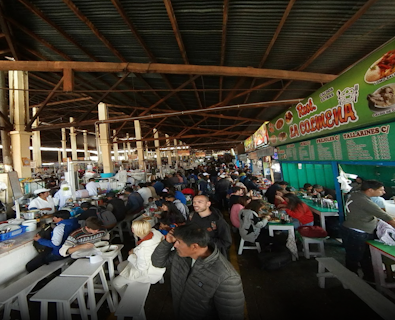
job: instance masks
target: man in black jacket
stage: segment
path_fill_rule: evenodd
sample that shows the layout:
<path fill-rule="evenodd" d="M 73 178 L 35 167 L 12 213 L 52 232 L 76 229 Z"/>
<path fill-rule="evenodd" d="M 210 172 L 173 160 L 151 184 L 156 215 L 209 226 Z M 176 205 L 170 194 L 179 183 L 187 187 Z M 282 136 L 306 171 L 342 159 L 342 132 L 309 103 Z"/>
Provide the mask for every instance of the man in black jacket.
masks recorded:
<path fill-rule="evenodd" d="M 159 268 L 166 267 L 171 268 L 171 283 L 173 306 L 176 319 L 203 320 L 225 319 L 230 320 L 244 320 L 244 295 L 240 276 L 224 256 L 220 254 L 216 246 L 209 244 L 210 238 L 205 229 L 193 224 L 188 224 L 176 228 L 171 232 L 165 238 L 156 248 L 151 258 L 154 266 Z M 176 250 L 172 251 L 173 245 Z"/>
<path fill-rule="evenodd" d="M 207 230 L 210 237 L 211 242 L 216 245 L 221 253 L 226 257 L 227 255 L 227 251 L 231 245 L 232 241 L 229 224 L 225 221 L 220 211 L 212 207 L 208 197 L 203 195 L 198 195 L 193 198 L 193 205 L 194 211 L 189 216 L 189 221 L 196 224 L 206 230 Z"/>

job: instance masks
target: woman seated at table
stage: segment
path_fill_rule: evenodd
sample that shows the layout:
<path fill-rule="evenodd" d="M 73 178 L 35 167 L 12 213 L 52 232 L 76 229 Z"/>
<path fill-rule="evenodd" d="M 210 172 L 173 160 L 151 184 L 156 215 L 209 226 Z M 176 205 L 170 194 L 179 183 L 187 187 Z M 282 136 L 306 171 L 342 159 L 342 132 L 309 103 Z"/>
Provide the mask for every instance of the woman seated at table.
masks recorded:
<path fill-rule="evenodd" d="M 174 203 L 169 201 L 165 201 L 162 205 L 162 212 L 163 213 L 154 215 L 159 218 L 168 218 L 170 219 L 172 223 L 181 224 L 185 223 L 186 221 L 180 210 L 178 209 Z"/>
<path fill-rule="evenodd" d="M 239 231 L 240 235 L 244 240 L 252 243 L 259 242 L 262 248 L 270 244 L 272 237 L 269 236 L 268 228 L 265 228 L 268 222 L 268 217 L 265 217 L 261 212 L 265 205 L 262 200 L 252 200 L 246 207 L 239 212 L 239 218 L 240 222 Z"/>
<path fill-rule="evenodd" d="M 231 208 L 230 215 L 230 219 L 233 226 L 233 227 L 238 229 L 240 227 L 239 212 L 243 209 L 244 209 L 247 204 L 251 202 L 251 198 L 247 196 L 240 196 L 234 201 L 236 201 Z"/>
<path fill-rule="evenodd" d="M 133 282 L 149 283 L 154 284 L 158 282 L 162 277 L 166 269 L 167 268 L 158 268 L 153 266 L 151 260 L 151 256 L 158 244 L 164 239 L 162 234 L 158 231 L 152 228 L 149 222 L 145 220 L 137 220 L 132 222 L 132 231 L 136 236 L 140 238 L 135 248 L 129 251 L 129 255 L 127 260 L 120 263 L 117 268 L 120 273 L 112 282 L 113 286 L 122 297 L 126 289 L 129 284 L 133 285 Z"/>
<path fill-rule="evenodd" d="M 290 193 L 284 195 L 284 198 L 287 204 L 285 208 L 284 208 L 288 215 L 292 218 L 292 222 L 296 230 L 299 226 L 310 226 L 314 225 L 314 219 L 313 214 L 308 206 L 295 195 Z"/>

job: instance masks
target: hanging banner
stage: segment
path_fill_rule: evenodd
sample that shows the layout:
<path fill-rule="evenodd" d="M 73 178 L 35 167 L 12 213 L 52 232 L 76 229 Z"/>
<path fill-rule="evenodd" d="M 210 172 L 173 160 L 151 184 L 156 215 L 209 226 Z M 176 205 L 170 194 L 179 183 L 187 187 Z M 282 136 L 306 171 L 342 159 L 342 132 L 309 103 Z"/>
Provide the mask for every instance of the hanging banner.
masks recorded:
<path fill-rule="evenodd" d="M 268 145 L 269 139 L 266 125 L 265 123 L 261 125 L 261 126 L 253 135 L 254 149 L 256 149 L 259 147 L 263 147 Z"/>
<path fill-rule="evenodd" d="M 392 161 L 395 157 L 395 122 L 379 125 L 346 132 L 335 135 L 328 136 L 277 147 L 277 152 L 279 160 L 297 161 Z"/>
<path fill-rule="evenodd" d="M 190 154 L 190 150 L 178 150 L 177 152 L 178 156 L 189 156 Z"/>
<path fill-rule="evenodd" d="M 310 139 L 314 137 L 330 135 L 337 132 L 363 127 L 369 125 L 388 122 L 395 119 L 395 39 L 375 51 L 333 81 L 328 83 L 301 102 L 270 122 L 268 126 L 270 144 L 275 146 Z"/>
<path fill-rule="evenodd" d="M 204 158 L 206 156 L 205 152 L 197 152 L 196 151 L 195 156 L 198 157 Z"/>
<path fill-rule="evenodd" d="M 255 149 L 254 144 L 253 136 L 251 136 L 245 140 L 244 143 L 245 152 L 249 152 L 254 150 Z"/>

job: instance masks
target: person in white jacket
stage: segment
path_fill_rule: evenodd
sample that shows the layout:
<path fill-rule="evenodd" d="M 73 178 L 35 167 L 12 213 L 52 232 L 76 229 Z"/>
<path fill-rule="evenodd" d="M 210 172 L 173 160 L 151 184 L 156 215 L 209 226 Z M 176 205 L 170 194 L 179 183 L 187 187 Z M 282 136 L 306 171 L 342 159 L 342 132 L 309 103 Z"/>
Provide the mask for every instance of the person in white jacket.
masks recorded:
<path fill-rule="evenodd" d="M 164 238 L 160 232 L 152 228 L 149 222 L 145 220 L 138 220 L 132 222 L 132 231 L 136 236 L 140 238 L 135 248 L 129 251 L 129 255 L 127 260 L 119 264 L 117 269 L 120 273 L 112 282 L 113 286 L 122 297 L 128 285 L 134 282 L 148 283 L 155 284 L 161 279 L 167 268 L 158 268 L 153 266 L 151 260 L 151 256 L 157 246 Z"/>

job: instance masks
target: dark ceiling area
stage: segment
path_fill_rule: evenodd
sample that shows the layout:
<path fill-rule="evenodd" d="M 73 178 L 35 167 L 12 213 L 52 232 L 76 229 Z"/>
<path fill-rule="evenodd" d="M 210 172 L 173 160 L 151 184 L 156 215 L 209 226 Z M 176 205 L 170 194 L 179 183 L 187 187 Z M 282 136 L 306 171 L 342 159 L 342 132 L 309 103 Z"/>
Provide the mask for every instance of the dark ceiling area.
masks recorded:
<path fill-rule="evenodd" d="M 29 73 L 29 106 L 38 108 L 39 126 L 43 146 L 61 147 L 61 128 L 70 126 L 69 119 L 73 116 L 75 128 L 93 133 L 98 119 L 97 103 L 104 102 L 109 107 L 110 127 L 112 136 L 124 138 L 128 132 L 134 138 L 134 119 L 140 120 L 143 140 L 149 147 L 153 147 L 153 128 L 160 132 L 162 147 L 166 142 L 164 135 L 183 141 L 194 149 L 227 149 L 235 147 L 251 135 L 264 122 L 270 120 L 332 79 L 393 37 L 395 29 L 395 1 L 391 0 L 322 0 L 318 1 L 304 0 L 250 0 L 204 0 L 200 1 L 172 0 L 2 0 L 0 10 L 0 70 L 23 70 Z"/>

